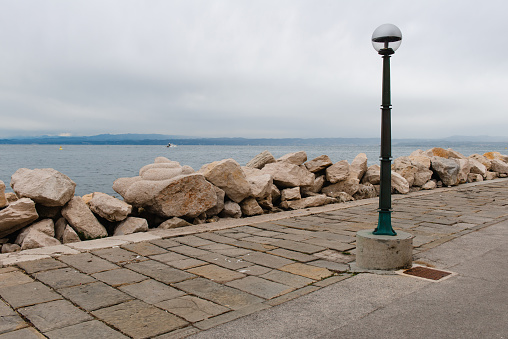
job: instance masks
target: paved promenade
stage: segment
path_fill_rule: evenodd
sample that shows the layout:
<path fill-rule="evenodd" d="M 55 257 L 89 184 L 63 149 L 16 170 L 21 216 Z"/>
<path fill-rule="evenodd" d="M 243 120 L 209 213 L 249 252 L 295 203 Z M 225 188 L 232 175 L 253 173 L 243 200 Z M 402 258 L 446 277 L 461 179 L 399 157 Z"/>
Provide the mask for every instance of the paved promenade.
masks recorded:
<path fill-rule="evenodd" d="M 477 276 L 480 268 L 507 276 L 506 259 L 500 260 L 493 254 L 498 252 L 505 257 L 508 222 L 508 179 L 490 181 L 403 195 L 393 195 L 393 227 L 414 234 L 415 263 L 453 270 L 456 274 L 442 282 L 435 283 L 393 274 L 351 273 L 349 264 L 355 261 L 355 233 L 359 230 L 376 228 L 378 199 L 373 199 L 282 213 L 163 231 L 157 231 L 0 255 L 0 314 L 0 338 L 178 338 L 193 336 L 197 338 L 372 337 L 384 337 L 405 338 L 426 335 L 432 324 L 421 326 L 434 313 L 435 337 L 463 338 L 488 337 L 506 338 L 507 288 L 500 289 L 500 279 Z M 488 291 L 477 318 L 471 310 L 475 290 L 484 288 Z M 449 330 L 461 311 L 470 325 L 460 333 Z M 421 315 L 417 324 L 410 316 L 413 311 Z M 490 332 L 477 332 L 486 330 L 482 324 L 489 324 Z M 387 323 L 388 332 L 378 332 Z"/>

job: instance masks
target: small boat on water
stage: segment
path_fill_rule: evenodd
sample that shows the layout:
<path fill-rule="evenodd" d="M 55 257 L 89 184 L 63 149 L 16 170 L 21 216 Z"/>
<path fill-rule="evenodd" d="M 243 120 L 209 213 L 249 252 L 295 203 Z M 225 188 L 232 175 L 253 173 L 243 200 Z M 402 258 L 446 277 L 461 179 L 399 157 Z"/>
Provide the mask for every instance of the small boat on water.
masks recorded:
<path fill-rule="evenodd" d="M 175 144 L 168 143 L 166 147 L 177 147 L 177 145 Z"/>

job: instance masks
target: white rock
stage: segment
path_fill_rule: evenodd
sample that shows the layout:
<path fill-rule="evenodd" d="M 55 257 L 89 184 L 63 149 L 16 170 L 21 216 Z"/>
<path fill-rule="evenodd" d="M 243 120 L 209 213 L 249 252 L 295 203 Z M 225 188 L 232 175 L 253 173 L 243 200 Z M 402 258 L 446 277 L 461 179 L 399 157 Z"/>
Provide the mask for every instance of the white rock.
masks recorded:
<path fill-rule="evenodd" d="M 171 163 L 171 160 L 165 157 L 156 157 L 154 161 L 154 163 Z"/>
<path fill-rule="evenodd" d="M 410 189 L 409 183 L 407 181 L 403 176 L 396 172 L 391 171 L 391 182 L 392 190 L 394 190 L 399 193 L 404 194 L 405 194 L 409 193 Z"/>
<path fill-rule="evenodd" d="M 314 159 L 309 161 L 304 164 L 307 169 L 312 173 L 314 173 L 325 169 L 333 164 L 333 163 L 330 158 L 326 155 L 322 155 Z"/>
<path fill-rule="evenodd" d="M 431 190 L 436 188 L 437 186 L 437 181 L 434 179 L 433 179 L 429 181 L 421 187 L 424 190 Z"/>
<path fill-rule="evenodd" d="M 378 185 L 380 182 L 380 166 L 376 164 L 369 167 L 368 168 L 364 175 L 362 179 L 362 183 L 365 184 L 365 183 L 369 183 L 373 185 Z"/>
<path fill-rule="evenodd" d="M 350 166 L 347 160 L 342 160 L 326 168 L 326 180 L 333 184 L 346 179 L 349 177 L 350 173 Z M 356 177 L 359 175 L 355 172 L 353 175 Z M 362 175 L 363 177 L 363 172 Z"/>
<path fill-rule="evenodd" d="M 491 169 L 491 161 L 484 156 L 479 154 L 473 154 L 468 157 L 470 159 L 474 159 L 476 160 L 485 166 L 487 171 Z"/>
<path fill-rule="evenodd" d="M 352 196 L 358 191 L 359 187 L 359 179 L 349 177 L 348 179 L 338 182 L 338 183 L 327 186 L 322 189 L 322 193 L 323 193 L 330 197 L 334 198 L 338 197 L 341 192 L 344 192 L 351 196 Z"/>
<path fill-rule="evenodd" d="M 242 211 L 240 206 L 238 203 L 231 201 L 226 201 L 224 205 L 224 208 L 220 214 L 220 217 L 227 218 L 240 218 L 242 215 Z"/>
<path fill-rule="evenodd" d="M 0 239 L 30 224 L 38 218 L 38 214 L 36 210 L 34 201 L 28 198 L 23 198 L 11 203 L 5 208 L 0 211 Z"/>
<path fill-rule="evenodd" d="M 173 161 L 168 161 L 170 162 L 166 162 L 149 164 L 141 168 L 139 172 L 139 176 L 142 176 L 144 172 L 150 169 L 157 168 L 180 168 L 181 166 L 179 162 Z"/>
<path fill-rule="evenodd" d="M 422 153 L 423 154 L 416 154 L 413 152 L 409 157 L 410 161 L 411 159 L 411 164 L 417 167 L 419 171 L 425 171 L 430 169 L 431 163 L 431 158 L 426 155 Z"/>
<path fill-rule="evenodd" d="M 281 191 L 281 199 L 282 201 L 291 200 L 301 199 L 301 196 L 300 187 L 295 187 L 293 188 L 288 188 Z"/>
<path fill-rule="evenodd" d="M 267 197 L 271 192 L 271 188 L 273 184 L 273 179 L 271 175 L 264 173 L 260 170 L 247 167 L 241 169 L 243 169 L 247 179 L 251 186 L 252 197 L 259 199 L 263 199 Z"/>
<path fill-rule="evenodd" d="M 0 180 L 0 208 L 2 208 L 8 205 L 8 202 L 5 195 L 5 189 L 6 187 L 3 181 Z"/>
<path fill-rule="evenodd" d="M 484 165 L 476 159 L 470 157 L 469 159 L 470 169 L 470 173 L 477 174 L 481 175 L 483 177 L 486 175 L 487 169 L 485 165 Z"/>
<path fill-rule="evenodd" d="M 438 175 L 441 180 L 445 186 L 453 186 L 459 183 L 458 175 L 460 167 L 458 160 L 454 159 L 447 159 L 437 156 L 431 157 L 431 164 L 432 168 Z"/>
<path fill-rule="evenodd" d="M 247 180 L 246 176 L 241 167 L 234 159 L 225 159 L 227 160 L 217 161 L 202 167 L 200 171 L 204 175 L 207 180 L 216 186 L 224 190 L 227 196 L 232 200 L 238 203 L 251 195 L 251 189 L 250 184 Z"/>
<path fill-rule="evenodd" d="M 104 226 L 99 223 L 99 222 L 92 212 L 79 196 L 74 196 L 61 211 L 63 216 L 80 237 L 87 240 L 105 237 L 108 235 Z"/>
<path fill-rule="evenodd" d="M 392 166 L 392 170 L 399 174 L 403 177 L 405 178 L 409 185 L 409 187 L 413 186 L 413 184 L 415 180 L 415 175 L 418 171 L 418 167 L 413 165 L 411 159 L 408 157 L 400 157 L 396 159 L 395 159 L 393 164 Z"/>
<path fill-rule="evenodd" d="M 275 158 L 273 156 L 269 151 L 266 150 L 257 155 L 246 164 L 246 167 L 259 169 L 263 168 L 266 164 L 276 162 Z"/>
<path fill-rule="evenodd" d="M 121 235 L 125 235 L 140 232 L 144 232 L 148 231 L 148 223 L 146 219 L 142 218 L 133 217 L 129 217 L 124 220 L 116 227 L 114 232 L 114 236 Z"/>
<path fill-rule="evenodd" d="M 432 171 L 427 169 L 428 170 L 419 170 L 416 174 L 415 172 L 413 186 L 420 187 L 426 184 L 431 178 L 433 174 L 433 172 Z"/>
<path fill-rule="evenodd" d="M 127 192 L 131 185 L 142 180 L 141 176 L 137 176 L 135 177 L 131 177 L 119 178 L 115 180 L 112 187 L 114 191 L 118 193 L 123 197 L 125 197 L 126 192 Z"/>
<path fill-rule="evenodd" d="M 276 160 L 279 161 L 283 161 L 291 163 L 295 165 L 299 166 L 306 162 L 307 161 L 307 157 L 306 152 L 302 151 L 298 152 L 296 152 L 287 154 Z"/>
<path fill-rule="evenodd" d="M 47 206 L 63 206 L 73 197 L 76 185 L 69 177 L 51 168 L 30 170 L 25 168 L 20 168 L 11 176 L 11 186 L 14 192 L 20 197 L 24 197 L 29 198 L 39 204 Z"/>
<path fill-rule="evenodd" d="M 142 180 L 165 180 L 173 178 L 180 175 L 193 173 L 192 167 L 190 173 L 184 173 L 184 167 L 175 167 L 173 168 L 152 168 L 145 170 L 141 176 Z M 188 170 L 185 172 L 189 172 Z"/>
<path fill-rule="evenodd" d="M 350 166 L 351 177 L 352 176 L 360 180 L 362 179 L 368 168 L 368 159 L 365 153 L 360 153 L 355 157 Z"/>
<path fill-rule="evenodd" d="M 243 215 L 247 216 L 251 216 L 263 214 L 263 210 L 254 197 L 249 197 L 244 200 L 240 203 L 240 207 Z"/>
<path fill-rule="evenodd" d="M 314 182 L 315 176 L 307 170 L 300 167 L 289 162 L 283 161 L 280 162 L 272 163 L 265 165 L 261 172 L 272 175 L 274 184 L 279 187 L 286 188 L 301 186 L 311 186 Z"/>
<path fill-rule="evenodd" d="M 99 192 L 94 192 L 91 199 L 89 203 L 89 208 L 96 214 L 109 221 L 113 222 L 125 220 L 132 211 L 132 206 L 122 201 L 107 194 Z"/>
<path fill-rule="evenodd" d="M 503 174 L 508 174 L 508 164 L 501 160 L 497 159 L 492 159 L 491 162 L 491 169 L 494 173 L 495 172 Z"/>

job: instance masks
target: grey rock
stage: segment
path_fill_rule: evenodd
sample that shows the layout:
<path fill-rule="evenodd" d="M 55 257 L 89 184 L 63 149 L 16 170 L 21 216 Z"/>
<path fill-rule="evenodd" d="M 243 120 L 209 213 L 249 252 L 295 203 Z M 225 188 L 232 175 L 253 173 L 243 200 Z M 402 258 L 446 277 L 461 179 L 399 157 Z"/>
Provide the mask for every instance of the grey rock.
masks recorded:
<path fill-rule="evenodd" d="M 459 162 L 455 159 L 447 159 L 437 156 L 433 156 L 431 159 L 431 167 L 437 174 L 445 186 L 453 186 L 458 184 L 459 182 L 458 176 L 460 168 Z"/>
<path fill-rule="evenodd" d="M 34 201 L 28 198 L 22 198 L 18 200 L 9 204 L 6 208 L 0 210 L 0 239 L 30 224 L 38 218 L 38 215 L 36 210 Z"/>
<path fill-rule="evenodd" d="M 99 222 L 92 212 L 81 198 L 82 197 L 74 196 L 62 210 L 62 215 L 81 238 L 85 240 L 105 237 L 108 235 L 104 226 L 99 223 Z"/>
<path fill-rule="evenodd" d="M 63 233 L 61 241 L 64 244 L 70 243 L 79 242 L 81 241 L 77 233 L 68 225 L 66 225 L 66 226 Z"/>
<path fill-rule="evenodd" d="M 225 218 L 239 218 L 242 216 L 242 212 L 241 208 L 239 204 L 232 201 L 226 201 L 224 205 L 224 209 L 222 211 L 219 216 Z"/>
<path fill-rule="evenodd" d="M 358 191 L 354 194 L 353 198 L 356 200 L 366 199 L 371 198 L 377 197 L 377 193 L 375 188 L 372 184 L 368 183 L 365 184 L 360 184 L 359 187 Z"/>
<path fill-rule="evenodd" d="M 273 156 L 269 151 L 266 150 L 257 155 L 246 164 L 246 167 L 254 168 L 259 169 L 263 168 L 266 164 L 276 162 L 275 158 Z"/>
<path fill-rule="evenodd" d="M 25 168 L 20 168 L 11 176 L 11 186 L 14 192 L 20 197 L 30 198 L 37 203 L 47 206 L 63 206 L 73 197 L 76 184 L 67 176 L 51 168 L 30 170 Z"/>

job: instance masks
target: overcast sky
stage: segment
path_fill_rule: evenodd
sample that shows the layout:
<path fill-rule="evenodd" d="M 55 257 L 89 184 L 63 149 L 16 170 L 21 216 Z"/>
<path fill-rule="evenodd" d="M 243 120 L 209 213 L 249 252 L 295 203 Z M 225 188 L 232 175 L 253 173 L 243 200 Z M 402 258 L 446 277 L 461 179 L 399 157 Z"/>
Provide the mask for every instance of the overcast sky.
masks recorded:
<path fill-rule="evenodd" d="M 287 137 L 379 137 L 382 61 L 370 42 L 373 30 L 383 23 L 393 23 L 402 30 L 403 42 L 392 59 L 392 134 L 394 138 L 437 138 L 455 135 L 479 135 L 506 136 L 508 127 L 508 1 L 452 1 L 228 0 L 224 1 L 174 0 L 1 0 L 0 5 L 0 137 L 50 135 L 92 135 L 104 133 L 150 133 L 210 137 L 282 138 Z"/>

